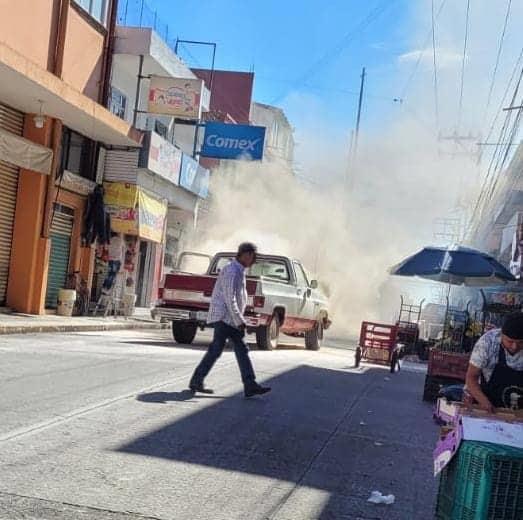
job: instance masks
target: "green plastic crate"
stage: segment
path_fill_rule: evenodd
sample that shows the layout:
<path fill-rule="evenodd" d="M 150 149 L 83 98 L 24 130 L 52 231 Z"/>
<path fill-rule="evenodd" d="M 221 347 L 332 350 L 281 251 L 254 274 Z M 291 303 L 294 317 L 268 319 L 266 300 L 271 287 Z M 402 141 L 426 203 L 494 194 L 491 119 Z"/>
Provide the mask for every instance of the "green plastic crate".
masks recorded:
<path fill-rule="evenodd" d="M 489 443 L 470 441 L 463 441 L 457 454 L 441 473 L 436 512 L 436 520 L 523 520 L 523 450 Z"/>

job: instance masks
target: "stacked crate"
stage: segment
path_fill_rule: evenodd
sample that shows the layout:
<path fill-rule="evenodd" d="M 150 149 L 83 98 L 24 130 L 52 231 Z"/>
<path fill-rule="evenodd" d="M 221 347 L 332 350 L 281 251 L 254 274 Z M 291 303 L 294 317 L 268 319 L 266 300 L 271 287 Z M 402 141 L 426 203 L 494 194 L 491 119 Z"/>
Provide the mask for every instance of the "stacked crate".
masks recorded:
<path fill-rule="evenodd" d="M 442 471 L 437 501 L 436 520 L 523 520 L 523 450 L 506 446 L 476 441 L 463 441 L 455 457 Z"/>

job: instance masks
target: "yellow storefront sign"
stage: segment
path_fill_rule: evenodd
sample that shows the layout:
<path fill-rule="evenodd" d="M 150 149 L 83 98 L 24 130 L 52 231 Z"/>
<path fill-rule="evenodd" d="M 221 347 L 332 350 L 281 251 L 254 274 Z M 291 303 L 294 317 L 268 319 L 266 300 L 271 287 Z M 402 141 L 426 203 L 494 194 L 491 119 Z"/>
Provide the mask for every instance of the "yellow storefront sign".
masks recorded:
<path fill-rule="evenodd" d="M 130 235 L 135 235 L 147 240 L 162 242 L 167 211 L 167 204 L 148 195 L 136 185 L 120 183 L 104 183 L 104 200 L 111 217 L 111 227 L 113 231 Z"/>
<path fill-rule="evenodd" d="M 167 204 L 151 197 L 141 190 L 139 192 L 139 233 L 140 237 L 156 242 L 161 242 L 163 236 L 165 220 L 167 212 Z"/>

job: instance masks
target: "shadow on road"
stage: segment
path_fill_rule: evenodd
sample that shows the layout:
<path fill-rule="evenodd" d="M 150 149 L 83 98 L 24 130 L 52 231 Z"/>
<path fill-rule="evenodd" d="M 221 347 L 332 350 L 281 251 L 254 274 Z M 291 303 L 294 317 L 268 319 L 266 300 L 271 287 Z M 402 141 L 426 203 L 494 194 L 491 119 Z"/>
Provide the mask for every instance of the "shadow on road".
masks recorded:
<path fill-rule="evenodd" d="M 178 392 L 158 392 L 146 393 L 138 395 L 136 399 L 141 402 L 156 403 L 179 402 L 188 401 L 198 399 L 222 399 L 223 397 L 215 395 L 197 394 L 188 389 Z"/>
<path fill-rule="evenodd" d="M 330 498 L 321 511 L 307 518 L 334 519 L 348 518 L 427 519 L 432 513 L 433 492 L 427 492 L 433 487 L 431 450 L 435 439 L 435 429 L 430 418 L 430 409 L 421 403 L 423 379 L 419 374 L 402 373 L 388 381 L 386 369 L 370 368 L 361 372 L 349 372 L 303 365 L 278 375 L 265 382 L 273 388 L 272 393 L 262 398 L 245 400 L 238 394 L 197 411 L 121 446 L 118 451 L 260 476 L 292 483 L 296 489 L 313 488 L 329 492 Z M 137 398 L 145 402 L 185 401 L 193 397 L 189 391 L 146 394 Z M 374 489 L 396 494 L 398 503 L 391 507 L 378 508 L 365 501 Z"/>
<path fill-rule="evenodd" d="M 179 348 L 191 350 L 207 350 L 210 343 L 210 340 L 206 342 L 195 342 L 189 345 L 187 344 L 178 344 L 171 340 L 127 340 L 125 341 L 121 341 L 121 343 L 133 345 L 158 347 L 167 348 Z M 286 343 L 278 344 L 277 350 L 305 350 L 304 345 Z M 267 352 L 264 350 L 260 350 L 255 343 L 248 341 L 249 350 Z M 231 345 L 226 345 L 225 350 L 232 350 Z"/>
<path fill-rule="evenodd" d="M 127 341 L 123 341 L 120 343 L 143 346 L 148 346 L 168 348 L 180 348 L 192 350 L 207 350 L 209 343 L 203 343 L 197 342 L 190 345 L 174 343 L 172 340 L 129 340 Z"/>

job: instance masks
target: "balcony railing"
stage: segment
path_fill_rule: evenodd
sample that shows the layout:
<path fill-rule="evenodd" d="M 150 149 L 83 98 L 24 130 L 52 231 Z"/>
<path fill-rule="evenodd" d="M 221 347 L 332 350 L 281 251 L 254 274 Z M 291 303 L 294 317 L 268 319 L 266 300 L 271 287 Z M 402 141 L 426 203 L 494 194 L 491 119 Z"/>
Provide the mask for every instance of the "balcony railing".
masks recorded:
<path fill-rule="evenodd" d="M 118 4 L 117 23 L 123 26 L 150 28 L 154 29 L 174 52 L 175 49 L 177 39 L 173 30 L 168 24 L 164 22 L 158 14 L 157 10 L 151 8 L 145 0 L 119 0 Z"/>

